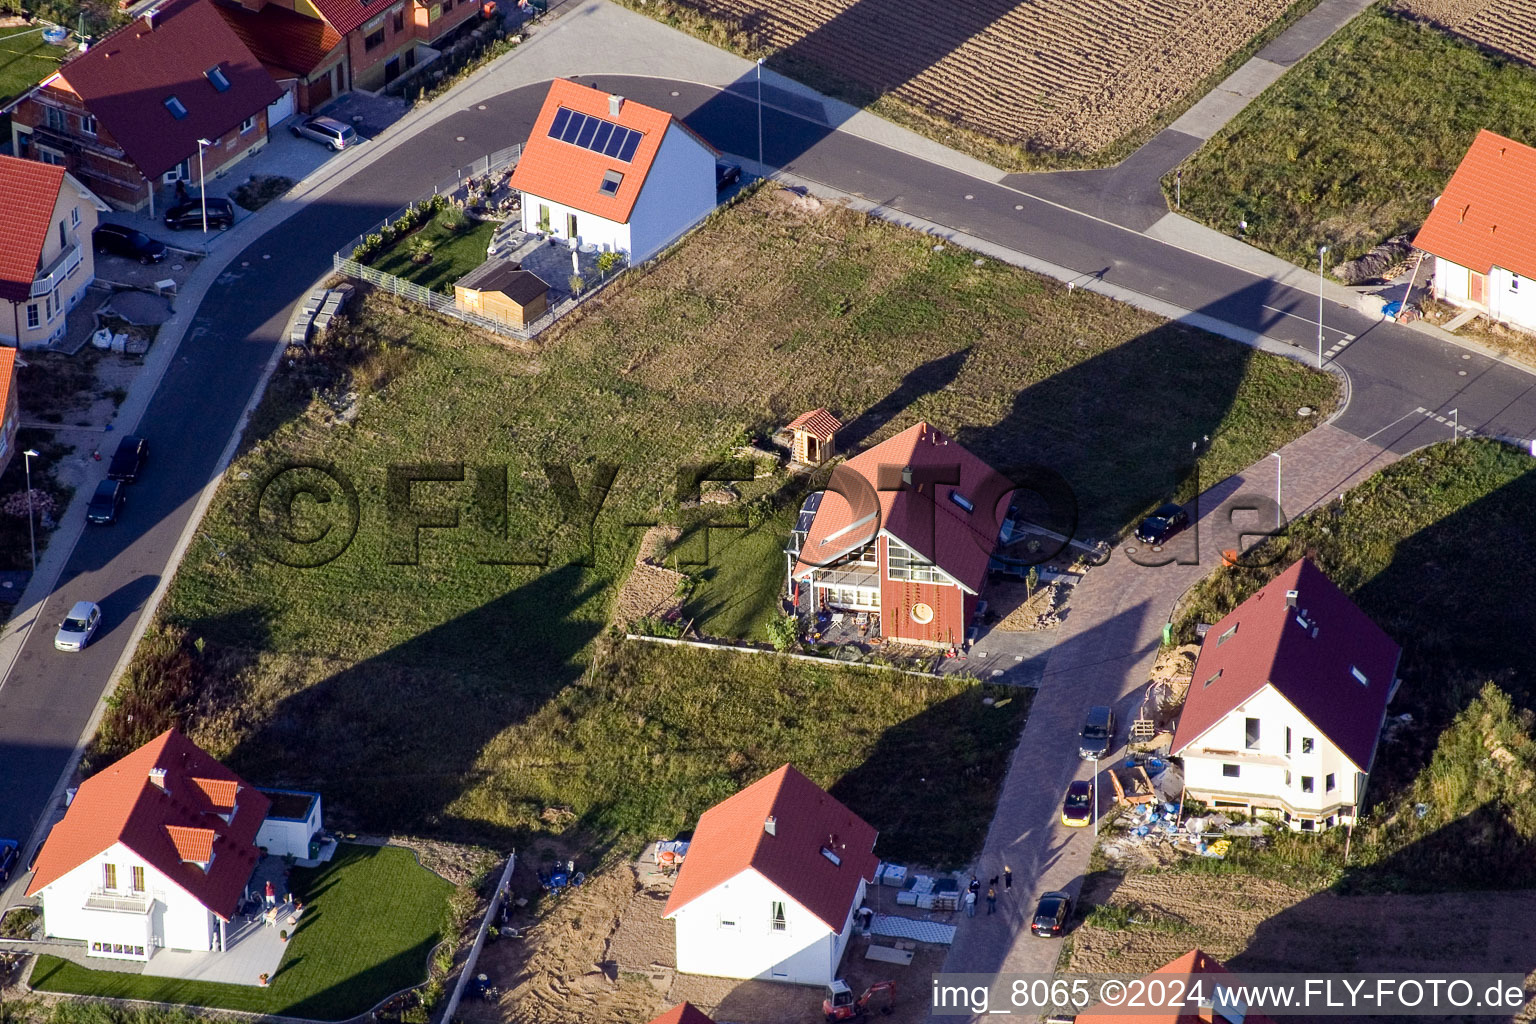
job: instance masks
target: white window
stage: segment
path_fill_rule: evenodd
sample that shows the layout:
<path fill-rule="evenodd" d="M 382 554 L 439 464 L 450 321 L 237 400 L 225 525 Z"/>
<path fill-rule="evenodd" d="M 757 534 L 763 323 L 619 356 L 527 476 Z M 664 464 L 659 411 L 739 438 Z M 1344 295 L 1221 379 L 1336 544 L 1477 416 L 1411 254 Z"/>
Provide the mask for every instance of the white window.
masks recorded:
<path fill-rule="evenodd" d="M 887 577 L 893 580 L 910 580 L 916 582 L 948 582 L 937 567 L 926 558 L 893 538 L 887 540 Z"/>
<path fill-rule="evenodd" d="M 1301 776 L 1301 792 L 1308 794 L 1313 793 L 1314 789 L 1314 777 L 1308 776 Z"/>
<path fill-rule="evenodd" d="M 110 891 L 117 889 L 117 880 L 116 865 L 111 863 L 105 863 L 103 866 L 103 888 Z"/>
<path fill-rule="evenodd" d="M 1323 776 L 1323 787 L 1324 791 L 1331 793 L 1333 792 L 1334 782 L 1333 773 L 1329 772 L 1328 774 Z"/>
<path fill-rule="evenodd" d="M 256 125 L 256 116 L 253 115 L 243 120 L 240 126 L 240 132 L 243 134 L 248 133 L 254 129 Z"/>
<path fill-rule="evenodd" d="M 1245 749 L 1258 749 L 1260 745 L 1260 719 L 1250 717 L 1245 720 Z"/>
<path fill-rule="evenodd" d="M 722 916 L 719 920 L 719 928 L 724 929 L 729 929 L 734 930 L 736 925 L 734 918 L 729 918 Z"/>
<path fill-rule="evenodd" d="M 1240 766 L 1236 764 L 1222 764 L 1222 770 L 1223 776 L 1227 778 L 1236 778 L 1240 777 Z"/>
<path fill-rule="evenodd" d="M 1357 682 L 1363 685 L 1368 685 L 1368 677 L 1357 667 L 1351 666 L 1351 673 Z"/>
<path fill-rule="evenodd" d="M 1314 749 L 1314 738 L 1310 737 L 1302 737 L 1301 744 L 1301 754 L 1311 754 Z"/>
<path fill-rule="evenodd" d="M 71 226 L 78 226 L 80 222 L 80 214 L 78 206 L 71 209 Z"/>
<path fill-rule="evenodd" d="M 1218 636 L 1217 646 L 1219 647 L 1234 636 L 1238 628 L 1238 624 L 1235 624 Z"/>
<path fill-rule="evenodd" d="M 771 904 L 771 930 L 783 932 L 787 930 L 787 921 L 785 909 L 785 904 L 781 901 L 773 901 Z"/>
<path fill-rule="evenodd" d="M 29 328 L 37 328 L 40 324 L 40 312 L 38 304 L 34 302 L 27 304 L 27 324 Z"/>
<path fill-rule="evenodd" d="M 92 136 L 97 136 L 97 122 L 95 117 L 88 114 L 80 115 L 80 125 L 82 133 Z"/>
<path fill-rule="evenodd" d="M 50 313 L 50 321 L 54 317 L 63 312 L 62 305 L 58 295 L 57 286 L 49 297 L 52 307 L 52 313 Z"/>
<path fill-rule="evenodd" d="M 974 512 L 974 503 L 957 491 L 951 490 L 949 493 L 949 499 L 956 505 L 968 513 Z"/>
<path fill-rule="evenodd" d="M 1218 680 L 1222 675 L 1225 669 L 1219 669 L 1216 673 L 1205 681 L 1204 687 L 1208 687 Z"/>
<path fill-rule="evenodd" d="M 143 866 L 137 865 L 131 866 L 131 887 L 133 892 L 145 892 L 145 874 Z"/>
<path fill-rule="evenodd" d="M 45 125 L 51 131 L 64 132 L 68 131 L 67 122 L 67 116 L 64 110 L 49 105 L 45 110 Z"/>
<path fill-rule="evenodd" d="M 32 147 L 38 161 L 57 166 L 67 166 L 67 158 L 63 152 L 39 144 Z"/>

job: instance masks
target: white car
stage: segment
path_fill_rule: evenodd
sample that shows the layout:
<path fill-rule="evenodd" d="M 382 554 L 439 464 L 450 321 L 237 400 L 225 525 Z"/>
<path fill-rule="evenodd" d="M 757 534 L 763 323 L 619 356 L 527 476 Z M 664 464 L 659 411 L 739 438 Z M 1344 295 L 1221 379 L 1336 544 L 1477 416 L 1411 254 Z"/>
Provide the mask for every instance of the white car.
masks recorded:
<path fill-rule="evenodd" d="M 54 644 L 57 649 L 65 651 L 81 651 L 89 642 L 99 625 L 101 614 L 97 604 L 86 601 L 79 601 L 73 606 L 59 628 Z"/>

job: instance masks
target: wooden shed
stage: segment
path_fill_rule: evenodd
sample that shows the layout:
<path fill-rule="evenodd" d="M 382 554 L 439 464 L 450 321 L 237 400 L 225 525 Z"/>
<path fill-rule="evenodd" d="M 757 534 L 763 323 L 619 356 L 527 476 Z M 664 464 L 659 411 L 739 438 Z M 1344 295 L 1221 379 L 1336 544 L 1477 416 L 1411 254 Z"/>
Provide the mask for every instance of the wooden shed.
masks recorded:
<path fill-rule="evenodd" d="M 455 282 L 455 304 L 458 308 L 516 327 L 525 327 L 547 312 L 549 286 L 535 274 L 522 268 L 518 263 L 492 259 Z"/>
<path fill-rule="evenodd" d="M 791 452 L 793 461 L 807 465 L 817 465 L 835 456 L 834 435 L 843 424 L 825 408 L 817 408 L 798 417 L 787 426 L 791 436 Z"/>

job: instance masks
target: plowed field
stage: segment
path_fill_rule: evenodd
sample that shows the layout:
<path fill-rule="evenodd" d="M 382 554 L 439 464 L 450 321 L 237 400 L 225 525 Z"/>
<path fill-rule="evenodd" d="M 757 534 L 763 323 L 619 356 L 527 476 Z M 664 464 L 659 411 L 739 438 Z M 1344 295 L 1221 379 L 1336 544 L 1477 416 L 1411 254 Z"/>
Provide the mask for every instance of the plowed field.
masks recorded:
<path fill-rule="evenodd" d="M 771 51 L 770 63 L 824 88 L 826 79 L 852 83 L 861 100 L 888 95 L 951 123 L 1027 149 L 1088 153 L 1100 150 L 1153 119 L 1161 108 L 1182 98 L 1289 7 L 1293 0 L 1105 0 L 1087 5 L 1078 0 L 971 0 L 951 4 L 913 3 L 896 0 L 689 0 L 683 5 L 725 25 L 734 44 L 748 51 Z"/>
<path fill-rule="evenodd" d="M 1536 0 L 1394 0 L 1393 8 L 1408 14 L 1429 20 L 1456 34 L 1531 64 L 1536 64 Z"/>

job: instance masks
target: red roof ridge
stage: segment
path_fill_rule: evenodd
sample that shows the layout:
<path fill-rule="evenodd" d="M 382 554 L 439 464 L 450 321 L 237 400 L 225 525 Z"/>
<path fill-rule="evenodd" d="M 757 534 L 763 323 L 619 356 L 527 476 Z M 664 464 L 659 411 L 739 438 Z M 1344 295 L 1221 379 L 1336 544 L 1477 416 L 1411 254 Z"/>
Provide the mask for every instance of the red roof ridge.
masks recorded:
<path fill-rule="evenodd" d="M 787 429 L 804 429 L 808 432 L 823 439 L 830 439 L 844 424 L 825 407 L 819 407 L 797 417 L 789 423 Z"/>

